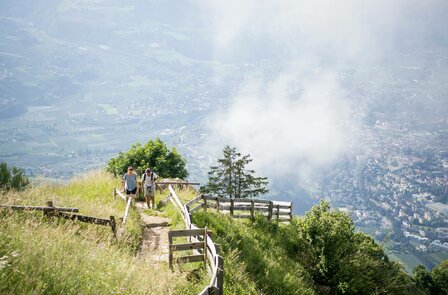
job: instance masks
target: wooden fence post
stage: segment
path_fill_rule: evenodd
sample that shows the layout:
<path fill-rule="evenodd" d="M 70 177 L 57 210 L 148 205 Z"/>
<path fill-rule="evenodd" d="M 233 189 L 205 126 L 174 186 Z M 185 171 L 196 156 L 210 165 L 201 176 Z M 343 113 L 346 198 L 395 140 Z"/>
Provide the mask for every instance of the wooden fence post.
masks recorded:
<path fill-rule="evenodd" d="M 204 268 L 208 267 L 207 266 L 207 232 L 208 234 L 207 229 L 207 227 L 205 227 L 204 232 L 204 246 L 203 250 L 204 260 Z"/>
<path fill-rule="evenodd" d="M 44 216 L 52 216 L 54 212 L 54 210 L 50 209 L 46 210 L 43 211 Z M 50 200 L 46 202 L 46 206 L 49 207 L 55 207 L 53 206 L 53 202 L 54 201 Z"/>
<path fill-rule="evenodd" d="M 219 214 L 220 210 L 220 206 L 219 197 L 216 197 L 217 211 Z"/>
<path fill-rule="evenodd" d="M 280 212 L 280 206 L 281 205 L 277 204 L 277 220 L 279 220 Z"/>
<path fill-rule="evenodd" d="M 217 281 L 218 293 L 219 295 L 223 295 L 224 276 L 224 261 L 222 256 L 218 255 L 216 257 L 216 261 L 218 270 L 217 275 Z"/>
<path fill-rule="evenodd" d="M 173 251 L 172 247 L 173 243 L 173 238 L 170 232 L 168 232 L 169 246 L 169 265 L 170 269 L 173 269 Z"/>
<path fill-rule="evenodd" d="M 204 194 L 203 199 L 204 211 L 207 211 L 207 198 Z"/>
<path fill-rule="evenodd" d="M 290 223 L 292 220 L 292 206 L 293 202 L 291 202 L 290 209 Z"/>
<path fill-rule="evenodd" d="M 251 203 L 250 213 L 251 215 L 251 219 L 254 219 L 254 201 L 252 198 Z"/>
<path fill-rule="evenodd" d="M 269 220 L 273 219 L 272 218 L 273 208 L 273 203 L 271 200 L 269 203 L 268 219 Z"/>
<path fill-rule="evenodd" d="M 234 200 L 232 197 L 230 200 L 230 215 L 233 216 L 234 214 Z"/>
<path fill-rule="evenodd" d="M 111 229 L 114 234 L 115 237 L 116 234 L 116 222 L 114 216 L 110 216 L 110 223 Z"/>

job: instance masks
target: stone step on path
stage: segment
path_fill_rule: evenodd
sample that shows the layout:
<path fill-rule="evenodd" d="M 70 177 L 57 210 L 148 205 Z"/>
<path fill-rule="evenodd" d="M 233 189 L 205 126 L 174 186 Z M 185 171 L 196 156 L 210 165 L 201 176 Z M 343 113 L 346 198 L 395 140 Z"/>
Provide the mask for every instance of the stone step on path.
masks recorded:
<path fill-rule="evenodd" d="M 137 256 L 141 259 L 153 264 L 164 263 L 168 263 L 169 250 L 168 233 L 170 230 L 171 219 L 164 217 L 148 215 L 144 211 L 147 207 L 145 202 L 136 202 L 136 206 L 145 225 L 143 232 L 142 243 L 140 250 Z"/>

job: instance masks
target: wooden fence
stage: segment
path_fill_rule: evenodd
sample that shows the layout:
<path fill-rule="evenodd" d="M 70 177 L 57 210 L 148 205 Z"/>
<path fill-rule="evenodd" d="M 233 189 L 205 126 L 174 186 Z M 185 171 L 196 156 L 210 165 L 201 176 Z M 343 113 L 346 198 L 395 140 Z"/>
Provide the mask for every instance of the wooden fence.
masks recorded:
<path fill-rule="evenodd" d="M 188 208 L 183 205 L 171 185 L 169 185 L 170 196 L 170 200 L 183 216 L 185 222 L 186 230 L 178 231 L 171 231 L 169 235 L 171 236 L 170 245 L 170 256 L 172 257 L 174 251 L 180 248 L 181 249 L 192 250 L 195 255 L 185 256 L 190 258 L 180 258 L 182 262 L 189 261 L 205 261 L 211 274 L 211 279 L 209 285 L 204 288 L 199 295 L 209 295 L 213 294 L 221 295 L 223 294 L 224 272 L 224 261 L 222 256 L 220 256 L 218 251 L 219 246 L 213 242 L 210 232 L 205 228 L 201 229 L 199 228 L 191 222 L 191 214 Z M 185 236 L 189 238 L 189 243 L 175 245 L 171 239 L 176 236 Z"/>
<path fill-rule="evenodd" d="M 200 209 L 206 210 L 209 208 L 214 209 L 220 212 L 228 214 L 235 218 L 253 218 L 257 211 L 269 220 L 277 220 L 281 222 L 289 222 L 292 218 L 292 202 L 275 201 L 251 199 L 233 199 L 217 197 L 205 195 L 199 195 L 199 196 L 185 204 L 188 212 L 192 213 Z"/>
<path fill-rule="evenodd" d="M 169 245 L 169 264 L 171 269 L 173 266 L 173 262 L 179 263 L 198 262 L 206 262 L 207 258 L 206 252 L 207 242 L 207 229 L 206 229 L 172 230 L 168 233 Z M 174 252 L 179 251 L 189 251 L 191 250 L 198 250 L 199 254 L 178 257 L 174 258 Z M 188 243 L 175 244 L 174 239 L 180 237 L 188 237 L 190 242 Z M 202 241 L 191 242 L 191 236 L 202 237 Z"/>
<path fill-rule="evenodd" d="M 94 224 L 110 226 L 112 231 L 115 236 L 116 230 L 116 222 L 114 216 L 110 216 L 110 219 L 107 219 L 89 216 L 78 214 L 74 212 L 79 212 L 79 208 L 54 207 L 52 201 L 47 201 L 47 206 L 33 206 L 11 205 L 0 205 L 0 208 L 4 208 L 12 210 L 22 210 L 43 211 L 44 214 L 49 217 L 58 217 L 66 219 L 75 220 L 82 222 L 90 223 Z"/>

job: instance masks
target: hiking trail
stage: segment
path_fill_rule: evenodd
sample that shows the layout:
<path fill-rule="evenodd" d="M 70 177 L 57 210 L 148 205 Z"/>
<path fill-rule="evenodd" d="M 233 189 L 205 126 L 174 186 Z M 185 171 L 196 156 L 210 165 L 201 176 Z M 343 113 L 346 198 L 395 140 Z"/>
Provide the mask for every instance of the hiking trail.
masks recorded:
<path fill-rule="evenodd" d="M 154 265 L 164 262 L 168 262 L 169 251 L 168 234 L 170 230 L 171 219 L 165 217 L 149 215 L 143 212 L 147 208 L 145 202 L 136 202 L 136 207 L 140 213 L 141 218 L 145 225 L 142 237 L 142 243 L 139 251 L 137 257 Z"/>

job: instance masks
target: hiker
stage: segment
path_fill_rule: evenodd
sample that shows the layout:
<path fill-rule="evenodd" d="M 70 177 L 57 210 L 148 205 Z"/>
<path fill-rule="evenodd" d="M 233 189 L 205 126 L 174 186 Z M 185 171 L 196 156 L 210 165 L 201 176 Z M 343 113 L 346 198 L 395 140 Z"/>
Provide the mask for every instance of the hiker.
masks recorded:
<path fill-rule="evenodd" d="M 155 179 L 157 179 L 158 175 L 149 168 L 147 168 L 141 178 L 142 188 L 141 188 L 144 193 L 146 201 L 148 208 L 153 209 L 155 209 Z"/>
<path fill-rule="evenodd" d="M 135 198 L 135 195 L 138 194 L 137 177 L 138 176 L 134 173 L 134 169 L 131 165 L 130 167 L 129 165 L 127 173 L 123 175 L 122 185 L 123 191 L 124 189 L 127 196 L 128 194 L 131 198 Z"/>

